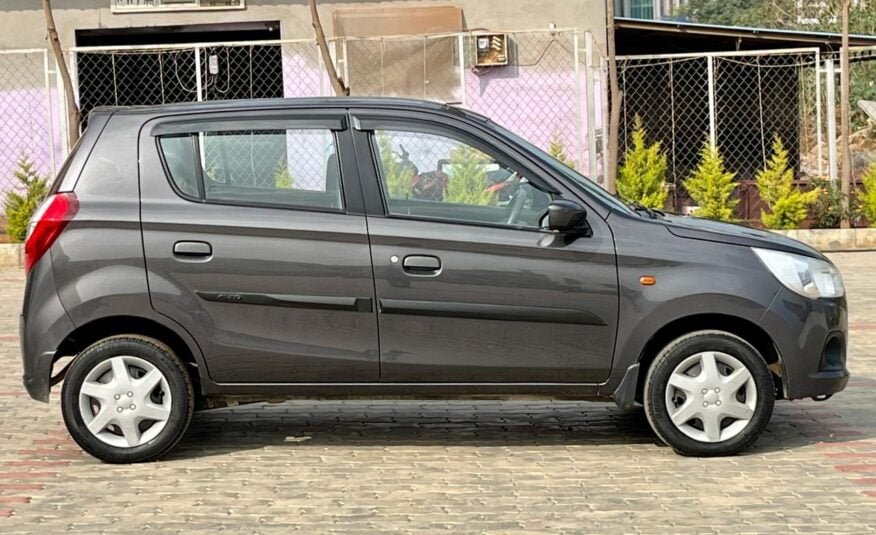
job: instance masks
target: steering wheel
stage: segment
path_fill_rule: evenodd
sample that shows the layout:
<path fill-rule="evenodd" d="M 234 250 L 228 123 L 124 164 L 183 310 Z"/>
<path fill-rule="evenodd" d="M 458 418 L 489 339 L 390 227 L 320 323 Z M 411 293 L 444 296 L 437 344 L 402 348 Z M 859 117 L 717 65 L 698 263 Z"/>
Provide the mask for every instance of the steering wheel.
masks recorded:
<path fill-rule="evenodd" d="M 510 201 L 510 212 L 506 224 L 511 225 L 515 224 L 526 202 L 529 198 L 529 188 L 519 187 Z M 522 185 L 527 184 L 522 179 L 520 183 Z"/>

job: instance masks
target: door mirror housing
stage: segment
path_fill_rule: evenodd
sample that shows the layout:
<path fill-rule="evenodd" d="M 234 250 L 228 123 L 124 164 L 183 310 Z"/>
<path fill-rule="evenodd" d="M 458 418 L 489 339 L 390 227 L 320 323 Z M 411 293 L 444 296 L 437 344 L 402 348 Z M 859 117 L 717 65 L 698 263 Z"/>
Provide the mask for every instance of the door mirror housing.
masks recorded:
<path fill-rule="evenodd" d="M 587 221 L 587 212 L 585 208 L 576 202 L 568 200 L 553 200 L 548 207 L 547 222 L 547 226 L 549 230 L 561 233 L 568 233 L 580 235 L 589 235 L 590 227 Z"/>

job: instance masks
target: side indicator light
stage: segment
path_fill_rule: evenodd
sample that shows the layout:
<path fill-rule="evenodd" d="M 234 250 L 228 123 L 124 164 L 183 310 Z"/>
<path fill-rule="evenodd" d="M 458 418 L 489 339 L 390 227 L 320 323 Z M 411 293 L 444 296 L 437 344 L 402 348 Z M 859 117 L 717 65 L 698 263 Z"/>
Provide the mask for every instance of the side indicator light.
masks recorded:
<path fill-rule="evenodd" d="M 641 276 L 639 280 L 642 286 L 651 286 L 656 284 L 656 277 L 649 275 L 644 275 L 646 276 Z"/>

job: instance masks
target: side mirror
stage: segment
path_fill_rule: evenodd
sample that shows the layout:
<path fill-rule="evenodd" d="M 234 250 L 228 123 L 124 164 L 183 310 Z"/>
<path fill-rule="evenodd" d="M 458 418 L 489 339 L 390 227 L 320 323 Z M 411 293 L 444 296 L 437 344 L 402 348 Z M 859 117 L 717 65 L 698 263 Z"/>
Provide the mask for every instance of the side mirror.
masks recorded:
<path fill-rule="evenodd" d="M 549 230 L 555 231 L 561 233 L 575 233 L 586 235 L 589 228 L 587 221 L 587 212 L 585 208 L 576 202 L 568 200 L 556 200 L 551 202 L 548 208 L 547 221 L 547 226 Z"/>

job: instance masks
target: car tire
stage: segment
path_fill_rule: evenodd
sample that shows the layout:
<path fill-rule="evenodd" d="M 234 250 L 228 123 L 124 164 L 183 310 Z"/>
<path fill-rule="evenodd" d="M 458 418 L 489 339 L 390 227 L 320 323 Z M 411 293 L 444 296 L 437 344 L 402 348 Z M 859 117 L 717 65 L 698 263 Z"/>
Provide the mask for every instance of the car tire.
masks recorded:
<path fill-rule="evenodd" d="M 183 364 L 170 348 L 157 340 L 137 335 L 120 335 L 100 340 L 82 351 L 72 362 L 67 372 L 62 389 L 62 412 L 68 431 L 80 447 L 91 455 L 107 463 L 134 463 L 154 460 L 164 455 L 176 445 L 187 430 L 193 414 L 194 396 L 192 381 Z"/>
<path fill-rule="evenodd" d="M 667 345 L 656 357 L 649 368 L 644 387 L 643 400 L 648 421 L 660 439 L 681 455 L 701 457 L 735 455 L 752 445 L 762 433 L 770 419 L 775 401 L 775 387 L 771 373 L 764 359 L 753 346 L 738 336 L 720 331 L 698 331 L 681 337 Z"/>

